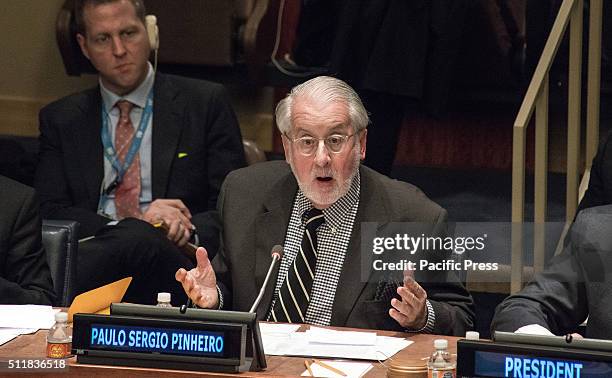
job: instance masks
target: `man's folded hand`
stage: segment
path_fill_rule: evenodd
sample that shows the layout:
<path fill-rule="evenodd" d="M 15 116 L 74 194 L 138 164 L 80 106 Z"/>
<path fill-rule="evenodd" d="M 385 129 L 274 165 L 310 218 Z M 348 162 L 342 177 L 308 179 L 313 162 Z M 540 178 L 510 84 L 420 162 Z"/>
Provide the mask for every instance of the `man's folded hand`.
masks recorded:
<path fill-rule="evenodd" d="M 183 247 L 189 240 L 194 226 L 191 222 L 191 213 L 181 200 L 175 199 L 158 199 L 153 201 L 147 210 L 143 214 L 142 219 L 152 224 L 163 222 L 167 228 L 167 237 L 179 247 Z"/>

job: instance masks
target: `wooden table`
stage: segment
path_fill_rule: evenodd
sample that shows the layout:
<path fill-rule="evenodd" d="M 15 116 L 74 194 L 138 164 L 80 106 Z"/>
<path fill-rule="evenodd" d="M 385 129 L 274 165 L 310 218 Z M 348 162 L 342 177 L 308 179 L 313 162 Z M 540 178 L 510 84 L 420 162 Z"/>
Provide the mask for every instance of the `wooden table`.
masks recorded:
<path fill-rule="evenodd" d="M 75 357 L 68 359 L 68 369 L 58 370 L 44 373 L 44 378 L 83 376 L 91 377 L 114 376 L 126 376 L 135 377 L 152 376 L 177 377 L 200 376 L 225 376 L 229 374 L 187 371 L 165 370 L 146 368 L 107 366 L 78 364 Z M 0 347 L 0 361 L 6 361 L 10 358 L 44 358 L 46 351 L 46 339 L 47 331 L 42 330 L 32 335 L 22 335 Z M 457 337 L 453 337 L 418 334 L 414 335 L 402 333 L 383 331 L 378 331 L 377 335 L 400 337 L 415 341 L 411 345 L 398 353 L 392 358 L 420 362 L 423 358 L 429 356 L 433 351 L 433 340 L 439 338 L 449 339 L 449 353 L 456 353 L 456 345 Z M 298 376 L 305 370 L 303 357 L 267 356 L 267 369 L 262 372 L 248 372 L 230 375 L 238 375 L 246 377 L 278 376 Z M 367 373 L 366 377 L 386 377 L 386 369 L 381 363 L 374 361 L 372 369 Z M 22 373 L 18 377 L 41 377 L 41 371 L 36 372 Z M 5 375 L 3 370 L 0 375 Z M 304 330 L 308 326 L 303 326 Z M 389 363 L 388 359 L 385 363 Z"/>

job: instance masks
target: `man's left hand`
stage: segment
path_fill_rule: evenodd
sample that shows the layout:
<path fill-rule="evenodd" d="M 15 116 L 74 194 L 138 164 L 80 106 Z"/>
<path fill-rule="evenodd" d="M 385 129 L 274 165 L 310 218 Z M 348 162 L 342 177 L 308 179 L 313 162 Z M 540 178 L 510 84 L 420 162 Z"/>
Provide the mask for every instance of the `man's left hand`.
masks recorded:
<path fill-rule="evenodd" d="M 196 251 L 197 266 L 188 271 L 181 267 L 175 274 L 176 280 L 181 283 L 186 294 L 196 305 L 202 308 L 217 308 L 219 305 L 219 299 L 216 284 L 216 276 L 209 259 L 207 251 L 204 247 L 199 247 Z"/>
<path fill-rule="evenodd" d="M 427 293 L 412 277 L 404 276 L 404 285 L 397 288 L 397 293 L 401 296 L 401 301 L 395 298 L 391 300 L 392 307 L 389 311 L 389 315 L 395 320 L 404 328 L 412 330 L 420 330 L 426 325 L 427 319 L 427 307 L 426 305 Z"/>

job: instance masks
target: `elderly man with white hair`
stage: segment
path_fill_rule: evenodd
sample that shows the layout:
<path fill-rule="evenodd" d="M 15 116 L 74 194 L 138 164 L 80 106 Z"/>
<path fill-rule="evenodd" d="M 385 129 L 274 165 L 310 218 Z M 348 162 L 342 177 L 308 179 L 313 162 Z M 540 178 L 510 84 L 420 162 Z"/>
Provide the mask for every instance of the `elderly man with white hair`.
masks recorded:
<path fill-rule="evenodd" d="M 282 137 L 286 160 L 259 164 L 230 173 L 223 185 L 218 207 L 222 220 L 222 247 L 211 263 L 202 247 L 197 252 L 198 266 L 189 271 L 181 269 L 175 274 L 188 296 L 200 307 L 248 311 L 262 286 L 270 261 L 270 249 L 277 244 L 284 245 L 284 254 L 272 284 L 265 293 L 258 309 L 258 318 L 272 321 L 462 335 L 473 326 L 473 303 L 471 297 L 459 282 L 429 280 L 419 283 L 408 275 L 399 283 L 362 279 L 360 246 L 362 222 L 420 222 L 431 225 L 431 230 L 441 230 L 446 218 L 446 211 L 430 200 L 414 186 L 388 178 L 360 164 L 366 153 L 368 115 L 355 91 L 342 80 L 322 76 L 310 80 L 294 88 L 276 107 L 276 118 Z"/>

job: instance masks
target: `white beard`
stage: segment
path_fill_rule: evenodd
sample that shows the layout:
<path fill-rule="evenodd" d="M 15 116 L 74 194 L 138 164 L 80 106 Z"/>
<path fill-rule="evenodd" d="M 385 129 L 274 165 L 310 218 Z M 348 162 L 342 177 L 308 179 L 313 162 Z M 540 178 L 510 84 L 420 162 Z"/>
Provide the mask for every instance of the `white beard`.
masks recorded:
<path fill-rule="evenodd" d="M 351 175 L 347 178 L 341 181 L 338 180 L 338 173 L 330 168 L 319 169 L 315 169 L 311 172 L 310 179 L 307 183 L 302 182 L 295 173 L 296 171 L 293 164 L 293 159 L 290 159 L 290 165 L 300 189 L 307 198 L 314 204 L 329 207 L 343 196 L 347 194 L 354 178 L 358 172 L 360 160 L 360 145 L 358 142 L 353 148 L 352 171 Z M 313 184 L 317 177 L 331 177 L 337 181 L 331 191 L 327 192 L 318 191 Z"/>

